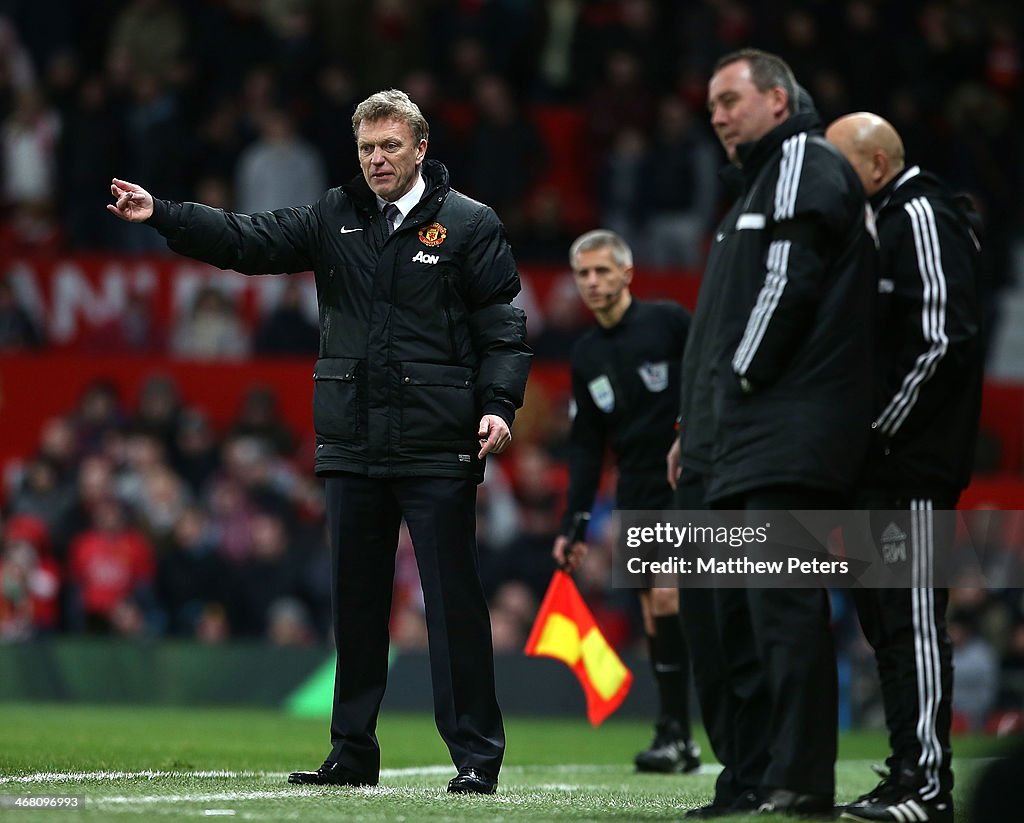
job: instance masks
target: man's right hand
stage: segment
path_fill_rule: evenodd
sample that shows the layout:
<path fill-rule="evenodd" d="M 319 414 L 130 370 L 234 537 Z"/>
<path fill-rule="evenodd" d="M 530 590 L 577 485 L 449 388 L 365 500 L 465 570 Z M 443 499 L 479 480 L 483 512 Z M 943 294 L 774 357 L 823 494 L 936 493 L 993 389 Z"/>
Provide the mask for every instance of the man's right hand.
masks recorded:
<path fill-rule="evenodd" d="M 575 570 L 586 554 L 588 550 L 587 544 L 583 542 L 577 542 L 571 545 L 567 536 L 561 535 L 556 538 L 552 551 L 552 556 L 561 569 L 569 573 Z"/>
<path fill-rule="evenodd" d="M 675 490 L 681 475 L 681 447 L 680 438 L 676 437 L 666 457 L 667 471 L 667 480 L 672 489 Z"/>
<path fill-rule="evenodd" d="M 152 216 L 154 209 L 154 202 L 152 196 L 141 187 L 133 183 L 114 178 L 111 185 L 111 194 L 116 200 L 116 204 L 107 204 L 108 211 L 129 222 L 143 222 Z"/>

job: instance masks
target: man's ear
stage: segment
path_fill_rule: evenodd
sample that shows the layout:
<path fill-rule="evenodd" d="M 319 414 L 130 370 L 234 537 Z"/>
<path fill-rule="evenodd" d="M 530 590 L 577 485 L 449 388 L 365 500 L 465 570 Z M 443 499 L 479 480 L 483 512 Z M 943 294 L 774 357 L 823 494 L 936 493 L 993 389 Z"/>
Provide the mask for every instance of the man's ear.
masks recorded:
<path fill-rule="evenodd" d="M 873 153 L 871 167 L 871 178 L 874 184 L 880 189 L 882 181 L 886 180 L 890 170 L 890 161 L 885 152 L 880 149 L 876 149 Z"/>
<path fill-rule="evenodd" d="M 770 91 L 770 99 L 771 109 L 774 115 L 778 117 L 789 111 L 789 96 L 786 90 L 780 86 L 775 86 Z"/>

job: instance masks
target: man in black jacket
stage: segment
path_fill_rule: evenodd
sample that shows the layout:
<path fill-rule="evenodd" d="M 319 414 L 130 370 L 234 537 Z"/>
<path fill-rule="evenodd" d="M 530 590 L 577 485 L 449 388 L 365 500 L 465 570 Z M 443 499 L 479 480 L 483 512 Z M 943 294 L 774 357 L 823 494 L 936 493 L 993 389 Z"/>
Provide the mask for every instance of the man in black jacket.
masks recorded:
<path fill-rule="evenodd" d="M 642 302 L 632 298 L 633 252 L 620 236 L 608 230 L 594 230 L 576 238 L 568 254 L 581 297 L 598 324 L 579 339 L 573 348 L 571 370 L 575 412 L 572 423 L 568 499 L 561 532 L 551 551 L 556 561 L 572 571 L 588 548 L 585 542 L 570 543 L 573 518 L 580 512 L 590 512 L 599 486 L 606 447 L 610 445 L 618 468 L 616 507 L 625 510 L 662 510 L 672 508 L 672 493 L 663 469 L 664 452 L 675 436 L 680 366 L 689 326 L 689 312 L 673 302 Z M 652 746 L 636 755 L 635 764 L 639 772 L 690 772 L 699 768 L 699 747 L 691 740 L 688 705 L 690 660 L 679 619 L 679 594 L 677 588 L 653 588 L 639 593 L 652 670 L 658 690 L 660 705 Z"/>
<path fill-rule="evenodd" d="M 877 787 L 845 808 L 844 818 L 861 821 L 953 821 L 950 733 L 952 676 L 952 651 L 945 620 L 949 589 L 933 583 L 934 572 L 950 549 L 953 533 L 948 515 L 969 481 L 979 420 L 983 371 L 980 284 L 980 242 L 972 226 L 974 214 L 935 177 L 916 166 L 906 168 L 901 138 L 890 124 L 873 113 L 858 113 L 838 119 L 825 135 L 843 152 L 860 178 L 874 213 L 880 245 L 879 316 L 876 355 L 876 404 L 861 492 L 863 508 L 909 512 L 901 531 L 909 536 L 907 557 L 893 561 L 911 565 L 910 588 L 854 589 L 859 619 L 876 656 L 891 747 L 889 773 Z M 877 527 L 890 525 L 886 515 Z"/>
<path fill-rule="evenodd" d="M 379 778 L 380 756 L 375 727 L 388 671 L 388 628 L 399 525 L 404 516 L 413 539 L 424 595 L 437 726 L 459 771 L 448 785 L 448 792 L 493 793 L 506 742 L 495 692 L 489 617 L 478 572 L 475 536 L 475 500 L 486 454 L 507 448 L 514 414 L 522 402 L 531 354 L 525 342 L 525 315 L 509 303 L 521 289 L 517 270 L 502 226 L 493 210 L 450 188 L 445 166 L 425 159 L 429 124 L 403 91 L 375 93 L 356 108 L 352 122 L 362 174 L 308 206 L 251 215 L 229 213 L 196 204 L 155 200 L 138 185 L 114 179 L 110 212 L 132 222 L 148 222 L 165 236 L 172 250 L 244 274 L 315 271 L 320 308 L 320 351 L 314 374 L 313 418 L 316 431 L 316 472 L 325 477 L 332 559 L 332 596 L 337 663 L 330 753 L 319 770 L 291 774 L 289 783 L 373 786 Z"/>
<path fill-rule="evenodd" d="M 748 48 L 721 58 L 710 81 L 708 101 L 712 125 L 738 173 L 741 195 L 720 224 L 709 255 L 683 367 L 681 467 L 703 477 L 707 502 L 718 509 L 751 510 L 844 509 L 854 486 L 865 445 L 871 393 L 870 340 L 874 286 L 874 246 L 866 225 L 864 192 L 842 155 L 823 139 L 816 114 L 798 109 L 798 87 L 789 67 L 776 56 Z M 727 656 L 719 670 L 723 688 L 742 706 L 762 676 L 768 685 L 767 755 L 754 800 L 723 795 L 694 816 L 711 817 L 729 813 L 730 804 L 793 815 L 832 815 L 837 737 L 837 684 L 827 594 L 823 588 L 751 588 L 730 600 L 730 612 L 712 611 L 705 634 L 719 634 Z M 741 752 L 758 741 L 712 739 L 715 750 Z M 754 648 L 753 661 L 732 659 L 736 649 Z M 702 678 L 700 653 L 695 654 L 695 678 Z"/>

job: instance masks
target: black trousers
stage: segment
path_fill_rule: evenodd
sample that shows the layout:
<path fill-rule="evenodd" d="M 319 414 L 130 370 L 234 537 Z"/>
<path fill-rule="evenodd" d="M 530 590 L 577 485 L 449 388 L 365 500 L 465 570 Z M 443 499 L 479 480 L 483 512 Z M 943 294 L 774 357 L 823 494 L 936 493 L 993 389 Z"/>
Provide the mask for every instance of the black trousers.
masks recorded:
<path fill-rule="evenodd" d="M 910 588 L 851 590 L 863 632 L 875 653 L 890 743 L 889 769 L 907 786 L 918 790 L 925 801 L 952 790 L 950 732 L 953 677 L 951 642 L 946 629 L 946 613 L 949 597 L 948 589 L 932 585 L 935 568 L 949 556 L 955 529 L 951 514 L 939 517 L 937 511 L 953 512 L 958 497 L 954 493 L 912 499 L 868 493 L 859 502 L 866 508 L 891 512 L 905 509 L 907 518 L 896 524 L 905 536 L 906 555 L 889 561 L 910 564 Z M 890 517 L 871 518 L 874 545 L 882 547 L 882 531 L 890 527 Z"/>
<path fill-rule="evenodd" d="M 767 718 L 768 760 L 761 782 L 762 789 L 786 789 L 802 793 L 833 797 L 835 788 L 834 767 L 837 753 L 838 691 L 834 642 L 830 626 L 830 604 L 824 588 L 746 588 L 746 622 L 739 603 L 739 612 L 724 635 L 726 649 L 737 643 L 743 649 L 751 636 L 762 671 L 757 675 L 766 679 L 769 703 Z M 758 489 L 713 503 L 716 509 L 754 511 L 843 509 L 848 501 L 836 495 L 797 486 Z"/>
<path fill-rule="evenodd" d="M 746 793 L 760 788 L 768 762 L 768 719 L 771 706 L 767 683 L 753 640 L 746 594 L 743 589 L 684 588 L 680 590 L 680 616 L 691 653 L 694 680 L 703 724 L 713 751 L 723 768 L 716 782 L 715 803 L 725 807 Z M 678 510 L 705 510 L 703 478 L 691 472 L 686 472 L 676 488 L 675 505 Z"/>
<path fill-rule="evenodd" d="M 427 477 L 374 478 L 340 472 L 326 479 L 327 514 L 332 558 L 332 598 L 337 664 L 331 732 L 332 752 L 327 758 L 368 779 L 379 776 L 380 754 L 375 729 L 387 678 L 390 616 L 399 528 L 403 515 L 412 537 L 424 598 L 436 725 L 457 767 L 475 767 L 496 779 L 505 748 L 504 728 L 496 698 L 489 614 L 480 580 L 476 549 L 476 483 L 467 479 Z"/>

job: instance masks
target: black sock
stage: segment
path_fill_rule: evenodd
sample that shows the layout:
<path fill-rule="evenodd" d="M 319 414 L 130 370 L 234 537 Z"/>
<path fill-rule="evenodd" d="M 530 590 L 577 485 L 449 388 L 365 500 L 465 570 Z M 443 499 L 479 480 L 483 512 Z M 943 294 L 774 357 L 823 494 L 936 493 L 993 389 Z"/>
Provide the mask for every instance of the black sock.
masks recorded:
<path fill-rule="evenodd" d="M 690 738 L 690 727 L 688 707 L 689 687 L 689 658 L 688 649 L 682 632 L 679 614 L 654 617 L 656 634 L 648 637 L 652 669 L 659 693 L 661 717 L 668 717 L 678 722 L 686 739 Z"/>

